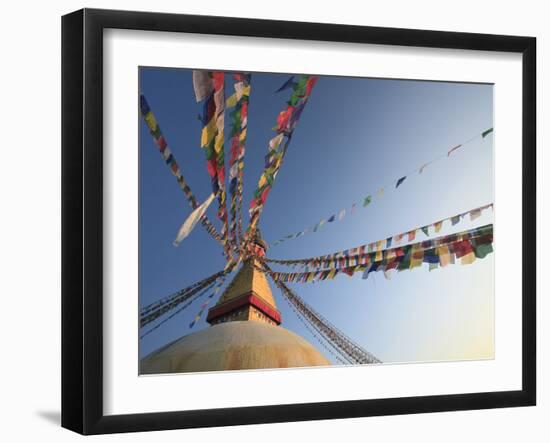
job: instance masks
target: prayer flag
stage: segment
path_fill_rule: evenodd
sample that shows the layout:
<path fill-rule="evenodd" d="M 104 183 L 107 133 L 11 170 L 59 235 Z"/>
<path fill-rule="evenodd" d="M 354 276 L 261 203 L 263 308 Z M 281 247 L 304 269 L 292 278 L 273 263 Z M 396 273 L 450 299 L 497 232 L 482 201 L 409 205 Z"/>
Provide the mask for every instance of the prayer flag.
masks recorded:
<path fill-rule="evenodd" d="M 482 133 L 482 138 L 484 138 L 488 135 L 493 132 L 493 128 L 491 128 L 487 130 Z"/>
<path fill-rule="evenodd" d="M 234 107 L 236 106 L 238 101 L 236 92 L 226 99 L 226 105 L 224 105 L 228 108 Z"/>
<path fill-rule="evenodd" d="M 461 258 L 461 265 L 465 265 L 472 264 L 476 259 L 475 253 L 472 251 L 465 255 Z"/>
<path fill-rule="evenodd" d="M 439 221 L 439 222 L 434 223 L 435 232 L 438 233 L 439 233 L 442 227 L 443 223 L 443 221 Z"/>
<path fill-rule="evenodd" d="M 294 81 L 294 76 L 291 76 L 280 88 L 275 91 L 277 93 L 287 89 L 289 89 L 295 86 L 296 84 Z"/>
<path fill-rule="evenodd" d="M 140 95 L 140 110 L 142 115 L 144 116 L 150 112 L 150 108 L 144 95 Z"/>
<path fill-rule="evenodd" d="M 419 246 L 416 246 L 414 250 L 412 251 L 410 265 L 410 269 L 421 266 L 423 262 L 424 255 L 424 251 L 421 249 L 419 249 Z"/>
<path fill-rule="evenodd" d="M 208 146 L 210 143 L 214 138 L 217 132 L 216 121 L 213 117 L 206 126 L 203 127 L 201 135 L 201 146 L 204 147 Z"/>
<path fill-rule="evenodd" d="M 269 141 L 269 150 L 271 151 L 277 149 L 282 141 L 284 137 L 284 133 L 281 133 L 276 136 Z"/>
<path fill-rule="evenodd" d="M 429 236 L 429 227 L 427 226 L 423 226 L 421 229 L 426 236 Z"/>
<path fill-rule="evenodd" d="M 473 221 L 481 216 L 481 209 L 477 209 L 470 211 L 470 220 Z"/>
<path fill-rule="evenodd" d="M 144 120 L 146 121 L 148 128 L 152 131 L 154 131 L 157 127 L 157 122 L 152 112 L 150 111 L 144 116 Z"/>
<path fill-rule="evenodd" d="M 395 187 L 397 188 L 405 181 L 406 177 L 407 176 L 402 176 L 404 177 L 399 178 L 396 183 L 396 186 Z"/>
<path fill-rule="evenodd" d="M 422 165 L 419 169 L 419 174 L 422 174 L 424 170 L 430 163 L 426 163 Z"/>
<path fill-rule="evenodd" d="M 363 205 L 363 207 L 365 207 L 369 205 L 371 203 L 372 199 L 371 195 L 368 195 L 368 196 L 364 198 Z"/>
<path fill-rule="evenodd" d="M 194 70 L 193 73 L 193 84 L 195 95 L 196 101 L 199 102 L 203 100 L 211 94 L 213 89 L 213 83 L 208 71 Z"/>
<path fill-rule="evenodd" d="M 482 259 L 486 257 L 489 254 L 493 252 L 493 247 L 491 243 L 487 243 L 485 244 L 481 244 L 474 246 L 474 252 L 476 257 Z"/>
<path fill-rule="evenodd" d="M 212 193 L 205 202 L 204 202 L 199 206 L 192 212 L 181 226 L 173 243 L 174 246 L 178 246 L 181 241 L 189 235 L 197 223 L 203 216 L 211 203 L 215 197 L 215 193 Z"/>
<path fill-rule="evenodd" d="M 447 155 L 448 157 L 455 151 L 461 147 L 462 145 L 458 144 L 460 145 L 458 145 L 454 147 L 449 150 Z"/>

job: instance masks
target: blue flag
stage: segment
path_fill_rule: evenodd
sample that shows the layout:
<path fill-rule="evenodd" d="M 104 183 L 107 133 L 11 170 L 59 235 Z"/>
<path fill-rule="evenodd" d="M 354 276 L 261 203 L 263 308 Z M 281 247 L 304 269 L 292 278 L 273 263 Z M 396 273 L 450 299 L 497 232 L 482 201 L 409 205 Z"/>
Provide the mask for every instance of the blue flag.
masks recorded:
<path fill-rule="evenodd" d="M 294 76 L 291 76 L 279 89 L 275 91 L 277 93 L 290 88 L 294 86 L 295 84 L 294 80 Z"/>
<path fill-rule="evenodd" d="M 406 177 L 407 176 L 404 176 L 402 177 L 397 180 L 396 187 L 397 188 L 405 181 Z"/>

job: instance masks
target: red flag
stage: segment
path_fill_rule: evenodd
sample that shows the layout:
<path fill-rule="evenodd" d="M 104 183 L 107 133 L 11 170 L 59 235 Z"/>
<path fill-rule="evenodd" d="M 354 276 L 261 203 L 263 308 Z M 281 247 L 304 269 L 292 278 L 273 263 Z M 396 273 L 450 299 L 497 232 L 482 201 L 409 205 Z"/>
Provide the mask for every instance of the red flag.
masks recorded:
<path fill-rule="evenodd" d="M 213 78 L 213 83 L 214 89 L 215 91 L 219 91 L 224 85 L 224 74 L 223 72 L 219 72 L 215 71 L 217 72 L 213 72 L 212 76 Z"/>
<path fill-rule="evenodd" d="M 310 95 L 312 89 L 316 83 L 319 77 L 313 76 L 307 80 L 306 86 L 306 90 L 305 95 L 306 97 Z"/>
<path fill-rule="evenodd" d="M 277 118 L 277 122 L 278 126 L 277 130 L 280 131 L 287 129 L 289 122 L 294 110 L 294 106 L 288 106 L 288 108 L 280 112 Z"/>

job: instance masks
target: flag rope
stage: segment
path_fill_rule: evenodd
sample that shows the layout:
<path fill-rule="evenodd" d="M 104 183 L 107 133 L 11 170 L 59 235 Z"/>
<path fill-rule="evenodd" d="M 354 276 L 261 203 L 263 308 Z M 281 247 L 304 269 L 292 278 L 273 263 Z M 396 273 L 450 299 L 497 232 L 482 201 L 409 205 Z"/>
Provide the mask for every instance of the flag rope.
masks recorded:
<path fill-rule="evenodd" d="M 230 240 L 236 248 L 242 237 L 242 200 L 244 168 L 244 159 L 247 133 L 248 115 L 251 76 L 243 73 L 233 74 L 236 81 L 234 85 L 235 93 L 227 99 L 226 104 L 227 108 L 234 107 L 233 111 L 230 112 L 231 128 L 230 169 L 229 168 L 230 208 L 230 216 L 231 220 L 229 230 Z"/>
<path fill-rule="evenodd" d="M 472 264 L 477 259 L 482 259 L 493 252 L 493 225 L 491 224 L 466 231 L 399 247 L 385 249 L 373 252 L 316 261 L 318 267 L 315 271 L 287 273 L 268 271 L 270 276 L 274 281 L 307 283 L 332 279 L 338 274 L 342 272 L 352 277 L 356 272 L 362 271 L 364 279 L 368 278 L 369 273 L 377 271 L 389 272 L 391 270 L 403 271 L 420 267 L 424 263 L 429 263 L 430 270 L 456 263 L 454 258 L 461 259 L 461 265 Z"/>
<path fill-rule="evenodd" d="M 190 305 L 209 291 L 215 283 L 215 280 L 211 284 L 194 296 L 186 303 L 167 317 L 150 329 L 138 337 L 142 339 L 156 330 L 161 326 L 190 306 Z"/>
<path fill-rule="evenodd" d="M 231 247 L 228 234 L 229 227 L 226 201 L 224 137 L 225 113 L 225 73 L 218 71 L 193 71 L 193 81 L 197 102 L 203 101 L 201 140 L 200 145 L 205 154 L 207 171 L 210 176 L 213 193 L 218 197 L 218 210 L 217 215 L 222 224 L 221 237 L 225 253 L 231 262 Z"/>
<path fill-rule="evenodd" d="M 470 221 L 475 220 L 480 217 L 483 211 L 493 207 L 493 202 L 485 205 L 448 217 L 441 219 L 438 221 L 402 232 L 391 236 L 355 247 L 320 256 L 310 258 L 286 260 L 280 259 L 263 258 L 264 262 L 286 265 L 296 265 L 301 264 L 306 266 L 318 262 L 325 262 L 334 259 L 362 254 L 369 252 L 378 251 L 384 248 L 389 248 L 392 244 L 399 245 L 404 241 L 403 245 L 414 240 L 418 231 L 422 231 L 429 238 L 429 229 L 433 228 L 436 234 L 442 229 L 444 222 L 449 222 L 454 226 L 458 224 L 463 218 L 470 214 Z"/>
<path fill-rule="evenodd" d="M 193 210 L 197 208 L 199 204 L 191 189 L 187 183 L 179 167 L 173 154 L 169 148 L 168 144 L 148 103 L 144 95 L 140 94 L 140 112 L 156 144 L 163 159 L 176 179 L 179 185 Z M 206 215 L 203 215 L 200 219 L 200 221 L 210 235 L 223 245 L 222 239 Z"/>
<path fill-rule="evenodd" d="M 269 141 L 269 151 L 265 158 L 265 166 L 257 185 L 253 198 L 250 203 L 250 207 L 249 211 L 250 219 L 241 250 L 241 257 L 248 252 L 248 244 L 252 239 L 271 188 L 282 164 L 292 138 L 293 133 L 302 114 L 309 100 L 312 90 L 318 80 L 318 76 L 302 75 L 297 82 L 293 82 L 293 77 L 290 78 L 280 90 L 292 87 L 293 91 L 285 109 L 278 114 L 277 121 L 277 125 L 273 128 L 277 135 Z"/>
<path fill-rule="evenodd" d="M 313 327 L 329 341 L 336 348 L 343 353 L 355 364 L 372 364 L 383 363 L 378 358 L 358 345 L 345 334 L 329 322 L 326 318 L 316 311 L 309 305 L 283 282 L 273 279 L 274 283 L 279 287 L 283 294 L 310 323 Z M 271 270 L 266 266 L 265 272 L 269 274 Z"/>
<path fill-rule="evenodd" d="M 342 352 L 334 345 L 330 341 L 326 339 L 322 338 L 321 334 L 313 327 L 297 309 L 284 294 L 283 290 L 281 292 L 283 295 L 283 299 L 295 314 L 300 321 L 303 325 L 322 347 L 341 364 L 348 364 L 353 362 L 346 354 Z"/>
<path fill-rule="evenodd" d="M 367 208 L 372 203 L 374 199 L 378 199 L 382 197 L 386 189 L 397 189 L 405 182 L 407 178 L 416 173 L 422 174 L 427 167 L 439 161 L 450 157 L 453 152 L 471 143 L 479 138 L 484 139 L 493 132 L 493 127 L 486 130 L 457 145 L 446 152 L 426 162 L 405 174 L 401 174 L 397 179 L 377 187 L 376 192 L 372 192 L 367 195 L 361 200 L 355 202 L 349 207 L 336 212 L 330 216 L 303 230 L 295 233 L 286 235 L 273 242 L 270 246 L 275 247 L 289 240 L 298 238 L 304 235 L 317 232 L 323 226 L 338 221 L 342 221 L 347 214 L 353 215 L 357 207 Z"/>
<path fill-rule="evenodd" d="M 192 296 L 231 271 L 232 269 L 228 270 L 224 270 L 191 285 L 190 286 L 145 307 L 140 312 L 140 328 L 148 324 L 167 312 L 175 308 L 187 300 Z"/>

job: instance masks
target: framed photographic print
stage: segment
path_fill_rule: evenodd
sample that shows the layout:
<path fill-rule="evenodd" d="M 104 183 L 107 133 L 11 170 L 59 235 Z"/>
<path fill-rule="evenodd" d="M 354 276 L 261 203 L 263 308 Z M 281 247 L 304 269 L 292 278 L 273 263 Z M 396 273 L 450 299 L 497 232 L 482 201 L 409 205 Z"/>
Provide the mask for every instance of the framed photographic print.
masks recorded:
<path fill-rule="evenodd" d="M 536 200 L 535 171 L 535 38 L 216 17 L 84 9 L 62 17 L 63 188 L 62 426 L 84 434 L 123 432 L 534 405 L 536 396 L 535 315 Z"/>

